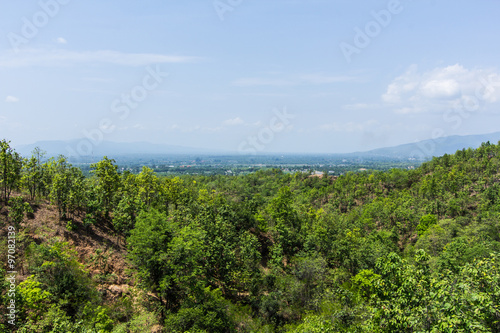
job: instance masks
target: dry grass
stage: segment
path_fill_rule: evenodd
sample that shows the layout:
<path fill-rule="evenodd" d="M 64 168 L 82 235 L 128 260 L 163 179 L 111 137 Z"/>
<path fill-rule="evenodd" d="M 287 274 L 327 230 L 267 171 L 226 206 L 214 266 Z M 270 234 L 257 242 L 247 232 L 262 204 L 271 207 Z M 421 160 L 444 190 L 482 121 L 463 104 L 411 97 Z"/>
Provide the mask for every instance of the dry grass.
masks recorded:
<path fill-rule="evenodd" d="M 81 216 L 75 216 L 71 219 L 76 228 L 73 232 L 66 229 L 67 221 L 60 220 L 57 209 L 47 201 L 30 202 L 34 211 L 34 217 L 25 219 L 21 226 L 21 232 L 24 232 L 26 238 L 38 244 L 58 242 L 67 242 L 77 253 L 77 259 L 86 269 L 98 284 L 98 289 L 102 291 L 104 296 L 109 299 L 114 299 L 128 292 L 133 283 L 132 279 L 127 273 L 128 265 L 126 259 L 126 247 L 122 239 L 116 236 L 108 223 L 96 224 L 85 228 Z M 27 276 L 27 269 L 22 253 L 18 253 L 20 270 L 19 280 L 24 280 Z M 8 207 L 0 206 L 0 221 L 7 221 Z M 3 223 L 2 233 L 7 233 L 7 223 Z"/>

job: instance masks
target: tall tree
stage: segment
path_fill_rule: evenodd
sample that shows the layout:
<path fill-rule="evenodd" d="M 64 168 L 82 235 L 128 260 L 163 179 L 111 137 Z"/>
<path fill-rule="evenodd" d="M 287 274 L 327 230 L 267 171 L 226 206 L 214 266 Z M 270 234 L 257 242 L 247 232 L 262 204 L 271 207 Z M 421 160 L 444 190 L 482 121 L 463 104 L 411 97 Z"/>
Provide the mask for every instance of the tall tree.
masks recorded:
<path fill-rule="evenodd" d="M 43 170 L 41 160 L 45 154 L 38 146 L 33 150 L 31 158 L 25 159 L 22 171 L 22 182 L 23 186 L 27 189 L 30 195 L 30 199 L 33 200 L 38 192 L 40 192 L 40 188 L 42 183 L 42 174 Z"/>
<path fill-rule="evenodd" d="M 49 161 L 49 171 L 51 175 L 50 192 L 49 196 L 52 202 L 57 206 L 60 218 L 65 219 L 68 209 L 69 201 L 69 197 L 71 189 L 71 176 L 70 171 L 71 165 L 68 165 L 66 158 L 63 156 L 59 156 L 58 161 Z"/>
<path fill-rule="evenodd" d="M 10 146 L 10 141 L 2 140 L 0 143 L 0 184 L 2 193 L 1 194 L 2 199 L 6 202 L 8 202 L 12 191 L 18 187 L 20 179 L 22 164 L 22 160 L 19 154 L 13 150 Z"/>
<path fill-rule="evenodd" d="M 159 188 L 159 182 L 158 178 L 152 169 L 145 166 L 144 165 L 141 172 L 136 178 L 136 182 L 139 188 L 139 193 L 138 193 L 140 201 L 147 207 L 150 208 L 152 205 L 157 195 Z"/>
<path fill-rule="evenodd" d="M 106 213 L 108 215 L 112 208 L 113 203 L 117 192 L 120 185 L 120 177 L 117 170 L 117 166 L 114 159 L 109 159 L 106 155 L 102 160 L 97 163 L 91 164 L 91 173 L 95 175 L 97 179 L 97 183 L 96 187 L 98 192 L 100 196 L 100 202 Z"/>
<path fill-rule="evenodd" d="M 186 226 L 181 221 L 169 220 L 166 215 L 155 210 L 142 211 L 137 218 L 136 225 L 128 239 L 129 257 L 133 264 L 137 267 L 137 271 L 143 285 L 157 295 L 162 305 L 161 310 L 164 317 L 168 311 L 177 309 L 184 299 L 191 295 L 197 294 L 205 288 L 202 266 L 206 252 L 203 247 L 204 234 L 201 227 L 195 224 Z"/>

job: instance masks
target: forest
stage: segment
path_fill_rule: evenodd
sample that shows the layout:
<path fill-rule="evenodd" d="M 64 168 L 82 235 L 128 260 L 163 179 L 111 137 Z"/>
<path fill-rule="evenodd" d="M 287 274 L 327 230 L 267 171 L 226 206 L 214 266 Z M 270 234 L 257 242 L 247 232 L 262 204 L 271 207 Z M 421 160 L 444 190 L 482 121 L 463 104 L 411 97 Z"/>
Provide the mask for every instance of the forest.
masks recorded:
<path fill-rule="evenodd" d="M 90 166 L 88 175 L 63 156 L 46 159 L 42 150 L 35 149 L 31 157 L 20 156 L 6 139 L 0 142 L 0 270 L 4 277 L 0 302 L 0 332 L 197 332 L 500 332 L 500 144 L 483 143 L 478 149 L 462 149 L 451 155 L 436 157 L 412 170 L 394 168 L 386 171 L 367 170 L 338 176 L 303 173 L 285 173 L 279 169 L 262 170 L 242 175 L 159 175 L 147 166 L 137 173 L 120 170 L 114 160 L 106 157 Z M 9 316 L 14 305 L 15 315 Z"/>

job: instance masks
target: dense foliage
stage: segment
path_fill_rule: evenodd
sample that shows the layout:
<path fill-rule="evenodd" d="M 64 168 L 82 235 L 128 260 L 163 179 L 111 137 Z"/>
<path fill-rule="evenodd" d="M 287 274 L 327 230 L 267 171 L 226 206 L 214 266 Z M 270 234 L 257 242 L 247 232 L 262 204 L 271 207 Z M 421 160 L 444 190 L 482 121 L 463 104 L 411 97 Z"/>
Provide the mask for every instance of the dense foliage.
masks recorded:
<path fill-rule="evenodd" d="M 68 222 L 68 230 L 76 234 L 91 225 L 108 224 L 126 242 L 136 284 L 149 294 L 146 313 L 112 315 L 112 304 L 106 302 L 68 244 L 37 244 L 26 239 L 25 250 L 29 266 L 29 277 L 17 286 L 23 332 L 141 332 L 148 327 L 144 322 L 159 322 L 165 332 L 500 332 L 500 145 L 484 144 L 476 150 L 466 149 L 434 159 L 413 170 L 367 171 L 335 177 L 326 175 L 319 177 L 304 173 L 287 174 L 279 170 L 260 171 L 242 176 L 201 176 L 159 177 L 147 166 L 139 173 L 119 172 L 114 160 L 106 158 L 92 165 L 90 176 L 86 178 L 80 169 L 70 165 L 64 157 L 42 161 L 43 154 L 37 150 L 30 159 L 22 159 L 3 140 L 0 145 L 0 179 L 1 199 L 11 212 L 5 220 L 20 225 L 34 200 L 48 200 L 57 207 L 60 219 Z"/>

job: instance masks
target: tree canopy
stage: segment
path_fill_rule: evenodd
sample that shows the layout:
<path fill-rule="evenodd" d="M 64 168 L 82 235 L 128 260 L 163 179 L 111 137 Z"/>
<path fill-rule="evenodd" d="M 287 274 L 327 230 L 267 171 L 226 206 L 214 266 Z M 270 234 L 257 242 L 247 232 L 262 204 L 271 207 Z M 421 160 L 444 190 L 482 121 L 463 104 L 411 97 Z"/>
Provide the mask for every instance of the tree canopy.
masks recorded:
<path fill-rule="evenodd" d="M 339 176 L 312 177 L 307 173 L 286 173 L 275 168 L 237 176 L 186 175 L 173 177 L 160 176 L 146 166 L 136 174 L 120 169 L 114 160 L 106 157 L 91 166 L 88 176 L 64 157 L 45 159 L 41 150 L 35 150 L 32 157 L 22 159 L 4 139 L 0 144 L 0 199 L 7 212 L 0 216 L 1 226 L 15 225 L 21 235 L 16 244 L 24 251 L 24 280 L 16 286 L 16 301 L 19 305 L 19 332 L 139 332 L 156 326 L 167 332 L 500 332 L 500 171 L 500 145 L 484 144 L 478 149 L 463 149 L 454 154 L 435 158 L 414 170 L 394 169 L 385 172 L 370 170 Z M 142 292 L 139 296 L 108 299 L 103 289 L 110 287 L 104 275 L 96 276 L 70 244 L 81 236 L 99 232 L 115 234 L 126 249 L 124 256 L 131 267 L 124 281 Z M 30 231 L 31 219 L 39 222 L 37 210 L 45 204 L 58 212 L 58 222 L 66 224 L 65 241 L 40 242 Z M 92 254 L 96 265 L 105 266 L 106 253 L 100 250 Z M 1 303 L 4 312 L 8 301 L 8 284 L 4 284 Z M 7 254 L 8 242 L 0 244 Z M 1 319 L 2 329 L 9 324 Z"/>

